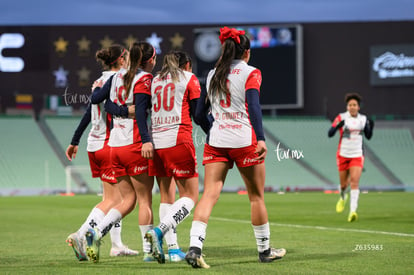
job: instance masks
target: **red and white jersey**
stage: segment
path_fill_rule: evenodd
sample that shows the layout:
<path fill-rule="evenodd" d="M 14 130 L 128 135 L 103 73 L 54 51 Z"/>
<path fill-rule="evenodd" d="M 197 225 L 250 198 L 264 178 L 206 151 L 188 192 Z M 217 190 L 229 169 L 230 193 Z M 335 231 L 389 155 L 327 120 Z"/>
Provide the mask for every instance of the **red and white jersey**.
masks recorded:
<path fill-rule="evenodd" d="M 179 74 L 179 80 L 173 84 L 170 74 L 163 81 L 158 74 L 153 80 L 151 90 L 152 98 L 151 123 L 152 137 L 155 149 L 169 148 L 185 142 L 192 142 L 192 123 L 190 113 L 190 101 L 200 97 L 200 85 L 196 76 L 190 72 L 184 71 Z"/>
<path fill-rule="evenodd" d="M 109 134 L 110 116 L 105 112 L 104 107 L 104 102 L 97 104 L 91 104 L 91 129 L 89 133 L 87 144 L 87 152 L 95 152 L 102 149 L 104 147 L 105 143 L 109 138 Z M 101 77 L 96 81 L 103 81 L 104 84 L 110 77 L 116 73 L 115 71 L 103 71 Z"/>
<path fill-rule="evenodd" d="M 363 138 L 364 128 L 366 124 L 367 119 L 365 115 L 357 113 L 359 114 L 355 117 L 352 117 L 349 112 L 345 112 L 338 115 L 334 120 L 331 127 L 335 127 L 340 121 L 344 120 L 344 126 L 340 128 L 340 137 L 337 154 L 340 156 L 348 158 L 354 158 L 363 156 Z"/>
<path fill-rule="evenodd" d="M 256 142 L 256 136 L 249 118 L 245 93 L 249 89 L 253 89 L 260 90 L 262 80 L 261 71 L 241 60 L 234 60 L 231 66 L 227 81 L 230 93 L 226 96 L 218 97 L 210 94 L 209 98 L 211 105 L 211 113 L 215 119 L 210 130 L 209 145 L 220 148 L 240 148 L 248 146 Z M 209 72 L 207 79 L 207 90 L 209 90 L 211 80 L 215 72 L 215 68 Z"/>
<path fill-rule="evenodd" d="M 139 93 L 143 93 L 151 95 L 151 82 L 153 77 L 152 74 L 139 70 L 133 79 L 130 92 L 127 96 L 124 84 L 123 77 L 128 71 L 124 69 L 122 69 L 114 75 L 111 86 L 110 97 L 112 101 L 120 106 L 125 104 L 128 106 L 135 104 L 134 99 L 134 94 Z M 141 145 L 141 138 L 137 124 L 135 119 L 119 117 L 113 117 L 113 127 L 111 131 L 108 144 L 112 147 L 119 147 L 137 143 Z"/>

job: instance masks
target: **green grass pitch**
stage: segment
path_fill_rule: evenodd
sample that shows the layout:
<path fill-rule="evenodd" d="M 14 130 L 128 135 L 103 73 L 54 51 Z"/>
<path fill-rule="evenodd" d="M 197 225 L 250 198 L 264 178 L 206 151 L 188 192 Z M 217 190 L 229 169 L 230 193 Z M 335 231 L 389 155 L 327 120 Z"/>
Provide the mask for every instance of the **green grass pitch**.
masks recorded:
<path fill-rule="evenodd" d="M 414 267 L 414 193 L 387 192 L 383 193 L 371 192 L 361 194 L 358 208 L 359 220 L 353 223 L 346 222 L 348 211 L 338 215 L 334 208 L 339 195 L 319 193 L 289 193 L 282 195 L 274 193 L 265 193 L 271 228 L 271 244 L 276 247 L 283 247 L 287 249 L 287 255 L 281 260 L 267 264 L 258 263 L 256 246 L 250 221 L 250 209 L 247 195 L 239 195 L 231 193 L 223 193 L 213 212 L 208 225 L 207 234 L 203 252 L 207 263 L 212 267 L 208 270 L 195 270 L 184 262 L 160 264 L 142 262 L 142 256 L 117 258 L 109 257 L 110 237 L 106 236 L 102 245 L 100 262 L 96 264 L 89 262 L 77 262 L 71 248 L 65 242 L 67 235 L 77 230 L 92 208 L 101 198 L 97 196 L 78 195 L 71 197 L 52 196 L 36 197 L 0 197 L 0 274 L 193 274 L 197 272 L 207 274 L 412 274 Z M 130 247 L 142 251 L 141 239 L 138 226 L 137 209 L 123 220 L 123 242 Z M 184 251 L 188 248 L 192 215 L 178 227 L 179 242 Z M 158 222 L 159 195 L 154 195 L 154 205 L 155 221 Z"/>

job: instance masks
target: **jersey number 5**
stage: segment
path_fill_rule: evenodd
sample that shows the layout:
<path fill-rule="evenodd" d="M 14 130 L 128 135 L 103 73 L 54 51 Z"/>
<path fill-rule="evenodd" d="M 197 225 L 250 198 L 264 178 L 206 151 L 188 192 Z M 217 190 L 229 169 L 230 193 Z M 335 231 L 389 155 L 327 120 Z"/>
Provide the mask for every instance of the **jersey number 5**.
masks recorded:
<path fill-rule="evenodd" d="M 161 109 L 161 105 L 165 111 L 170 111 L 173 109 L 174 105 L 175 90 L 175 86 L 174 83 L 170 83 L 165 86 L 157 86 L 154 91 L 155 94 L 157 98 L 157 102 L 154 106 L 153 108 L 154 112 L 157 112 Z"/>

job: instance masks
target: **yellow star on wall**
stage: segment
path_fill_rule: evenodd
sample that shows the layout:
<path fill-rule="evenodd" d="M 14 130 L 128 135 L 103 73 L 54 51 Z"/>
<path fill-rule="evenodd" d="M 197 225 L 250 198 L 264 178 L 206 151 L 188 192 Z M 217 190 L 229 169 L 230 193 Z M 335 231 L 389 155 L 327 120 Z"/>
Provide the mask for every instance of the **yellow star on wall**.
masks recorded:
<path fill-rule="evenodd" d="M 108 35 L 105 35 L 104 39 L 102 40 L 100 40 L 101 47 L 104 48 L 109 48 L 114 42 L 114 41 L 110 39 Z"/>
<path fill-rule="evenodd" d="M 66 53 L 69 42 L 63 39 L 63 37 L 59 37 L 54 43 L 55 47 L 55 51 L 58 53 Z"/>
<path fill-rule="evenodd" d="M 185 38 L 178 33 L 174 33 L 176 34 L 172 37 L 170 37 L 170 41 L 172 45 L 171 47 L 174 49 L 181 49 L 183 47 L 183 43 L 185 39 Z"/>
<path fill-rule="evenodd" d="M 79 78 L 79 86 L 84 87 L 90 85 L 90 75 L 91 71 L 89 70 L 84 66 L 81 68 L 82 69 L 77 71 L 77 74 Z"/>
<path fill-rule="evenodd" d="M 77 41 L 78 47 L 78 52 L 80 55 L 84 55 L 88 53 L 89 53 L 90 49 L 91 40 L 89 40 L 84 36 L 83 35 L 81 39 Z"/>
<path fill-rule="evenodd" d="M 126 48 L 129 49 L 132 44 L 137 41 L 139 40 L 130 34 L 124 41 Z"/>

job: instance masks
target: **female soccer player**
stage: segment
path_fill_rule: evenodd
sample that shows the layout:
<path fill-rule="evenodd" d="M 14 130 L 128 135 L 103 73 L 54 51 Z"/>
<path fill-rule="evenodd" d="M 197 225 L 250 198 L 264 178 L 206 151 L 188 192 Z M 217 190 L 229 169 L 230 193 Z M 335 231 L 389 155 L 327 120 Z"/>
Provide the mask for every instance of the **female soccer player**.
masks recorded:
<path fill-rule="evenodd" d="M 95 224 L 100 222 L 108 211 L 123 200 L 116 184 L 116 180 L 113 176 L 109 156 L 110 149 L 107 144 L 109 137 L 109 125 L 110 121 L 103 107 L 104 103 L 89 105 L 76 130 L 72 139 L 71 143 L 66 150 L 66 156 L 70 161 L 75 158 L 78 150 L 78 146 L 81 136 L 91 121 L 92 125 L 88 138 L 87 148 L 92 175 L 94 177 L 100 177 L 102 181 L 103 189 L 102 201 L 94 207 L 87 218 L 78 231 L 69 235 L 66 241 L 73 249 L 79 261 L 87 260 L 85 245 L 85 234 L 89 228 L 93 228 Z M 96 59 L 100 61 L 105 70 L 97 81 L 106 81 L 111 76 L 125 66 L 128 54 L 125 48 L 119 45 L 114 45 L 106 49 L 102 49 L 96 52 Z M 110 232 L 112 244 L 110 256 L 134 255 L 138 255 L 138 251 L 132 250 L 123 244 L 121 238 L 121 220 L 113 226 Z M 124 116 L 128 117 L 128 109 L 117 107 Z"/>
<path fill-rule="evenodd" d="M 347 112 L 341 113 L 335 118 L 328 132 L 329 137 L 333 137 L 339 128 L 340 134 L 339 143 L 337 153 L 337 164 L 339 172 L 340 186 L 340 197 L 336 205 L 336 212 L 339 213 L 343 212 L 346 203 L 348 199 L 348 195 L 346 192 L 348 186 L 351 186 L 350 197 L 351 195 L 350 210 L 348 217 L 348 222 L 352 222 L 358 219 L 357 211 L 359 196 L 359 182 L 364 163 L 363 146 L 363 133 L 367 139 L 371 139 L 373 132 L 374 122 L 364 115 L 359 113 L 360 108 L 361 96 L 356 93 L 348 93 L 345 97 Z"/>
<path fill-rule="evenodd" d="M 197 102 L 200 95 L 200 87 L 199 82 L 195 75 L 190 72 L 191 64 L 188 55 L 182 52 L 172 52 L 165 55 L 161 71 L 153 79 L 151 91 L 152 97 L 151 122 L 152 137 L 155 150 L 150 173 L 156 176 L 161 189 L 168 190 L 173 178 L 178 186 L 180 198 L 171 205 L 164 215 L 160 215 L 160 224 L 152 230 L 147 232 L 146 237 L 152 244 L 153 256 L 161 263 L 165 263 L 165 258 L 162 246 L 162 238 L 172 230 L 189 215 L 198 199 L 198 176 L 195 149 L 192 138 L 192 124 L 191 115 L 194 115 Z"/>
<path fill-rule="evenodd" d="M 202 249 L 206 234 L 207 223 L 213 207 L 219 198 L 228 170 L 232 168 L 235 162 L 246 186 L 251 206 L 251 220 L 259 254 L 259 262 L 270 262 L 283 257 L 287 253 L 285 249 L 275 249 L 270 247 L 270 231 L 267 211 L 264 200 L 265 170 L 264 161 L 267 151 L 262 125 L 261 107 L 259 101 L 259 93 L 262 80 L 260 70 L 247 64 L 250 58 L 250 42 L 244 32 L 225 27 L 220 29 L 220 40 L 222 44 L 222 53 L 214 69 L 210 71 L 207 77 L 207 92 L 202 91 L 196 111 L 196 118 L 199 122 L 208 120 L 208 115 L 210 111 L 214 119 L 204 148 L 203 164 L 205 168 L 204 191 L 202 196 L 196 207 L 190 233 L 190 247 L 186 256 L 186 261 L 195 268 L 209 268 L 202 256 Z"/>
<path fill-rule="evenodd" d="M 135 106 L 135 119 L 116 116 L 114 118 L 108 144 L 111 148 L 111 159 L 114 176 L 117 180 L 123 200 L 109 211 L 102 221 L 92 231 L 91 229 L 86 233 L 88 257 L 95 262 L 99 262 L 99 251 L 101 238 L 106 235 L 112 226 L 132 211 L 138 203 L 139 207 L 139 223 L 143 236 L 148 229 L 148 225 L 153 225 L 152 206 L 152 199 L 153 177 L 148 175 L 148 160 L 153 154 L 153 148 L 147 126 L 147 110 L 150 105 L 151 85 L 152 77 L 151 73 L 156 63 L 155 49 L 148 42 L 138 42 L 131 46 L 129 57 L 129 70 L 122 69 L 106 82 L 102 89 L 95 89 L 91 99 L 91 103 L 98 103 L 109 97 L 111 101 L 119 105 Z M 144 255 L 146 251 L 144 242 Z"/>

